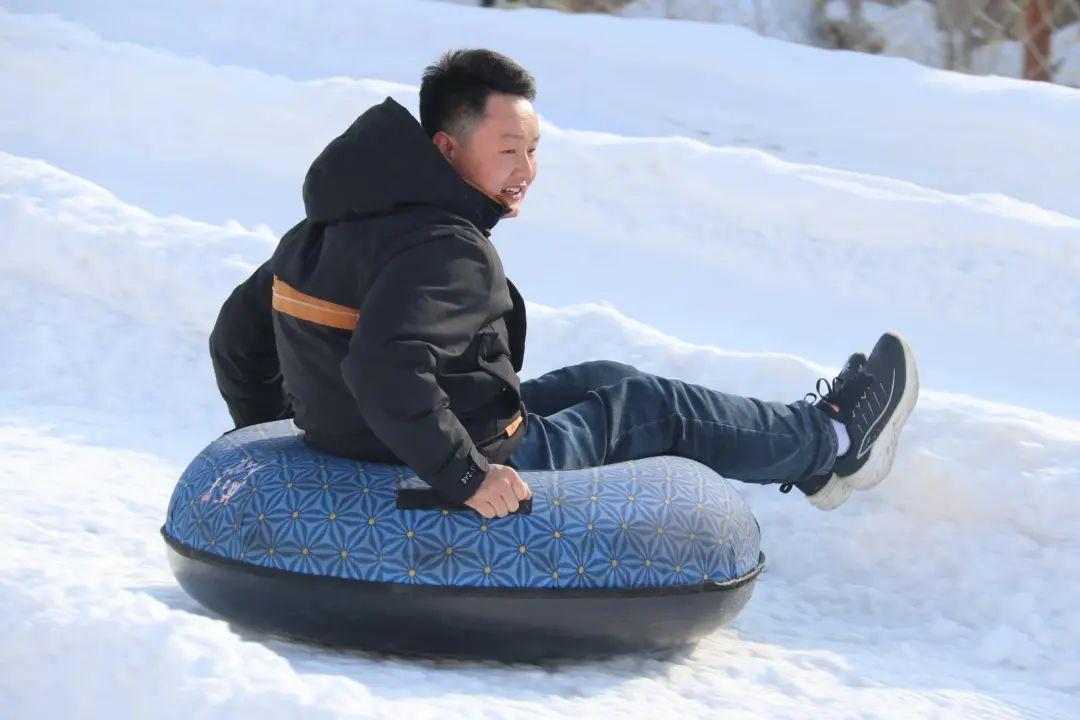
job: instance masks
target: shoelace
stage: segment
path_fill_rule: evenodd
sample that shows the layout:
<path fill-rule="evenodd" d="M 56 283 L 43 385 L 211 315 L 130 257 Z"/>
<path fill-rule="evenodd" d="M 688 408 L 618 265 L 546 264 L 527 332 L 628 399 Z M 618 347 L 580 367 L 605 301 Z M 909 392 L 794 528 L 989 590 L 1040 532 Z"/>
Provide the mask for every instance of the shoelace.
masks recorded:
<path fill-rule="evenodd" d="M 864 366 L 860 366 L 846 375 L 842 374 L 834 378 L 831 383 L 824 378 L 819 378 L 815 386 L 817 393 L 808 393 L 804 396 L 804 400 L 809 398 L 818 399 L 839 406 L 840 421 L 846 423 L 852 416 L 855 410 L 865 397 L 868 389 L 874 381 L 874 375 L 866 370 Z M 822 382 L 825 386 L 827 392 L 821 393 Z"/>
<path fill-rule="evenodd" d="M 815 401 L 820 400 L 837 405 L 840 409 L 840 421 L 846 423 L 853 415 L 855 410 L 865 397 L 867 390 L 874 381 L 873 374 L 865 370 L 865 363 L 850 371 L 844 372 L 833 378 L 831 383 L 824 377 L 818 379 L 815 385 L 817 393 L 809 392 L 804 395 L 804 401 Z M 779 491 L 785 494 L 790 492 L 794 486 L 794 482 L 788 482 L 780 485 Z M 822 382 L 825 386 L 826 392 L 822 393 Z"/>

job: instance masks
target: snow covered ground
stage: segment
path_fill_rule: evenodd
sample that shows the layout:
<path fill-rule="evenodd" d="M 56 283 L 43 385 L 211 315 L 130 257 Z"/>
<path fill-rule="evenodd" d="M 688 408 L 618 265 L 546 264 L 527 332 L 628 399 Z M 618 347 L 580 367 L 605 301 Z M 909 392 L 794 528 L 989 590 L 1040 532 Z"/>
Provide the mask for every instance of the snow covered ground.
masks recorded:
<path fill-rule="evenodd" d="M 632 0 L 610 11 L 614 15 L 623 17 L 672 19 L 742 26 L 768 37 L 817 46 L 825 45 L 827 33 L 814 13 L 819 0 Z M 906 58 L 935 68 L 950 68 L 948 45 L 959 46 L 962 33 L 946 31 L 938 27 L 938 6 L 946 5 L 925 0 L 869 0 L 861 4 L 861 21 L 871 32 L 883 55 Z M 1051 37 L 1050 58 L 1054 82 L 1075 88 L 1080 87 L 1080 21 L 1062 27 L 1060 18 Z M 978 74 L 1022 77 L 1023 47 L 1019 41 L 997 40 L 976 48 L 969 70 Z M 827 0 L 821 9 L 823 18 L 846 25 L 852 22 L 852 3 L 847 0 Z M 988 3 L 974 0 L 960 0 L 953 11 L 986 12 Z M 479 0 L 440 0 L 473 7 L 479 5 Z M 1023 2 L 1012 6 L 1022 12 Z"/>
<path fill-rule="evenodd" d="M 283 7 L 186 1 L 147 4 L 8 1 L 0 17 L 0 323 L 0 486 L 8 500 L 0 508 L 0 696 L 10 717 L 437 716 L 1074 717 L 1080 690 L 1080 352 L 1080 90 L 932 71 L 903 60 L 813 50 L 719 25 L 566 15 L 545 11 L 493 12 L 441 3 L 328 1 Z M 820 513 L 795 494 L 740 484 L 761 522 L 770 567 L 741 616 L 686 654 L 544 668 L 409 662 L 315 649 L 236 630 L 193 604 L 170 578 L 158 532 L 172 485 L 190 458 L 229 424 L 207 361 L 206 337 L 221 301 L 300 216 L 300 183 L 310 159 L 363 109 L 390 94 L 415 111 L 418 74 L 443 49 L 468 45 L 494 46 L 522 61 L 537 76 L 543 127 L 538 181 L 520 218 L 501 222 L 493 235 L 509 274 L 529 301 L 529 339 L 523 378 L 587 358 L 619 359 L 649 371 L 760 397 L 794 400 L 888 327 L 903 331 L 918 351 L 924 388 L 889 481 L 833 513 Z"/>

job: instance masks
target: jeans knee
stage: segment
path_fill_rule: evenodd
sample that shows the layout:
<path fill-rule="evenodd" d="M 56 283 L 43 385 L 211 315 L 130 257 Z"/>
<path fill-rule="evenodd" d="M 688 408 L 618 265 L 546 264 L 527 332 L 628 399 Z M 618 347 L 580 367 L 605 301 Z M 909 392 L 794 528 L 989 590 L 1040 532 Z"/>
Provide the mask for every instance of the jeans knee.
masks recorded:
<path fill-rule="evenodd" d="M 656 377 L 643 374 L 639 374 L 623 378 L 620 382 L 621 393 L 627 402 L 637 406 L 646 406 L 661 410 L 668 409 L 672 404 L 669 389 L 659 382 Z"/>
<path fill-rule="evenodd" d="M 642 372 L 633 366 L 622 362 L 609 360 L 592 360 L 582 363 L 592 370 L 606 377 L 634 377 L 642 374 Z"/>

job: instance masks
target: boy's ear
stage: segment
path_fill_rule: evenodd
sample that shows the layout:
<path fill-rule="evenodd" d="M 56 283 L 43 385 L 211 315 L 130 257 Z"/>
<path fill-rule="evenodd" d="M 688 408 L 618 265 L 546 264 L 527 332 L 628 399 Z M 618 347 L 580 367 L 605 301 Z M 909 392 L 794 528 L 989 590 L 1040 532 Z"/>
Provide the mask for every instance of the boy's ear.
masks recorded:
<path fill-rule="evenodd" d="M 453 155 L 456 149 L 454 139 L 444 131 L 437 131 L 431 140 L 446 160 L 452 161 Z"/>

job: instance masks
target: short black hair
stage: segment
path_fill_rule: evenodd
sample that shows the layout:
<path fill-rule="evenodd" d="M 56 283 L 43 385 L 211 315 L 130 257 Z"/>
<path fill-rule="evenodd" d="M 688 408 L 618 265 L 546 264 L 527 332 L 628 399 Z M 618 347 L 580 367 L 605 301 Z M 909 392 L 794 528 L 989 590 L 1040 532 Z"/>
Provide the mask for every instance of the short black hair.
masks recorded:
<path fill-rule="evenodd" d="M 523 67 L 505 55 L 486 49 L 459 49 L 446 52 L 436 62 L 425 69 L 421 83 L 419 105 L 421 125 L 431 138 L 440 130 L 457 135 L 468 135 L 472 125 L 483 118 L 488 96 L 494 92 L 524 97 L 532 102 L 536 94 L 535 80 Z"/>

